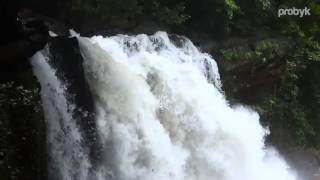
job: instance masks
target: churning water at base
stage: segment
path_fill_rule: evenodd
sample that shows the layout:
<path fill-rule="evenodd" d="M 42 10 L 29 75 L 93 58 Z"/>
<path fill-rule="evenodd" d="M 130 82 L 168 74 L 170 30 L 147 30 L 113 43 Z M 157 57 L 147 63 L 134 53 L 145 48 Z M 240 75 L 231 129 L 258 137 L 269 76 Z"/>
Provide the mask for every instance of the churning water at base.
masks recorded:
<path fill-rule="evenodd" d="M 84 136 L 71 113 L 76 107 L 65 97 L 64 86 L 56 76 L 55 71 L 48 63 L 49 53 L 44 50 L 36 54 L 33 58 L 34 71 L 42 86 L 42 97 L 48 128 L 48 144 L 52 167 L 51 174 L 57 179 L 69 180 L 73 179 L 86 180 L 292 180 L 296 179 L 286 164 L 275 151 L 264 146 L 264 137 L 267 132 L 259 123 L 259 117 L 257 113 L 243 107 L 231 108 L 221 92 L 218 69 L 216 63 L 208 54 L 202 53 L 186 38 L 180 38 L 174 42 L 170 40 L 167 34 L 163 32 L 159 32 L 151 36 L 144 35 L 132 36 L 121 35 L 105 38 L 100 36 L 89 38 L 78 37 L 81 51 L 84 61 L 83 66 L 95 103 L 97 133 L 101 151 L 99 162 L 92 163 L 89 157 L 86 145 L 81 142 Z"/>

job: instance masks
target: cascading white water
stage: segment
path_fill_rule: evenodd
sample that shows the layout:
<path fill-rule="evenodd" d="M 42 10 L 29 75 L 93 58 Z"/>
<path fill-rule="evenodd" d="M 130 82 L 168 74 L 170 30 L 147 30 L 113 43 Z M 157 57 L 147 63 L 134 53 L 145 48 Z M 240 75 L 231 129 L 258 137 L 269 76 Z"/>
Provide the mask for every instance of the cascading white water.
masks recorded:
<path fill-rule="evenodd" d="M 78 37 L 81 51 L 84 61 L 83 67 L 94 98 L 96 113 L 96 124 L 103 155 L 100 159 L 102 163 L 92 166 L 85 149 L 79 142 L 84 134 L 80 132 L 71 115 L 73 105 L 67 102 L 64 96 L 63 84 L 56 78 L 55 71 L 48 65 L 46 51 L 39 52 L 33 59 L 34 70 L 42 86 L 42 97 L 48 125 L 48 139 L 51 156 L 57 159 L 52 162 L 60 179 L 117 180 L 292 180 L 296 179 L 286 164 L 273 149 L 264 146 L 264 137 L 267 132 L 259 123 L 259 115 L 252 110 L 242 107 L 231 108 L 221 92 L 218 69 L 216 63 L 208 54 L 202 53 L 187 39 L 182 38 L 179 47 L 169 40 L 167 33 L 159 32 L 152 36 L 143 35 L 133 36 L 120 35 L 106 38 L 99 36 L 88 38 Z M 70 129 L 66 133 L 63 129 Z"/>
<path fill-rule="evenodd" d="M 86 147 L 81 147 L 80 144 L 82 137 L 81 133 L 72 115 L 72 113 L 76 107 L 72 103 L 68 102 L 65 96 L 65 87 L 59 80 L 56 75 L 56 71 L 49 65 L 49 53 L 47 49 L 45 49 L 33 55 L 32 62 L 34 73 L 37 77 L 41 85 L 41 96 L 47 127 L 47 140 L 50 157 L 49 174 L 49 179 L 69 179 L 73 176 L 73 179 L 85 180 L 87 176 L 90 165 L 86 152 Z"/>

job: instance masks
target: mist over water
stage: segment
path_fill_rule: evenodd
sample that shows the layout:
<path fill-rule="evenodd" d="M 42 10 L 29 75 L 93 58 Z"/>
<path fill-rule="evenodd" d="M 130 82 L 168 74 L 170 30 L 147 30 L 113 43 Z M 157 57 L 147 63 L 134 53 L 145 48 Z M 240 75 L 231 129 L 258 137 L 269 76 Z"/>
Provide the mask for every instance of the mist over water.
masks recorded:
<path fill-rule="evenodd" d="M 98 163 L 92 163 L 87 152 L 86 144 L 81 143 L 85 135 L 79 128 L 72 114 L 73 110 L 77 107 L 67 100 L 63 83 L 59 81 L 53 68 L 49 65 L 50 53 L 44 50 L 36 54 L 33 58 L 34 71 L 42 87 L 42 99 L 47 122 L 48 136 L 48 145 L 50 157 L 52 179 L 107 180 L 295 180 L 295 177 L 286 163 L 274 149 L 266 147 L 264 143 L 264 138 L 267 132 L 259 123 L 259 116 L 256 112 L 241 106 L 231 108 L 222 93 L 219 73 L 216 63 L 208 54 L 200 52 L 188 39 L 181 37 L 172 42 L 164 31 L 150 36 L 144 35 L 131 36 L 121 35 L 106 38 L 99 36 L 90 38 L 78 37 L 81 52 L 84 59 L 83 67 L 85 71 L 87 81 L 93 94 L 96 114 L 95 119 L 100 147 L 103 151 Z"/>

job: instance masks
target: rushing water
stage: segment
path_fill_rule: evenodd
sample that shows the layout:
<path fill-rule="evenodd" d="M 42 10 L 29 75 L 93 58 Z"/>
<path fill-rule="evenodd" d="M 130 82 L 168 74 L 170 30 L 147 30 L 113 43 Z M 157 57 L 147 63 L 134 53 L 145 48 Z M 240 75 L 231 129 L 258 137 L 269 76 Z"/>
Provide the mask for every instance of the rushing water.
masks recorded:
<path fill-rule="evenodd" d="M 200 52 L 187 38 L 181 38 L 171 41 L 166 33 L 159 32 L 151 36 L 143 35 L 131 36 L 121 35 L 104 38 L 100 36 L 90 38 L 78 37 L 81 52 L 84 59 L 83 65 L 87 81 L 94 98 L 95 108 L 95 116 L 100 152 L 99 161 L 92 162 L 89 157 L 88 148 L 83 142 L 84 135 L 72 114 L 77 107 L 65 97 L 65 86 L 56 75 L 56 70 L 49 65 L 50 53 L 45 49 L 34 56 L 32 61 L 35 73 L 41 83 L 43 104 L 48 127 L 48 145 L 50 157 L 50 179 L 78 180 L 295 180 L 295 177 L 287 165 L 273 148 L 265 147 L 264 138 L 267 132 L 259 123 L 259 115 L 252 110 L 242 107 L 230 107 L 222 92 L 216 62 L 207 54 Z"/>

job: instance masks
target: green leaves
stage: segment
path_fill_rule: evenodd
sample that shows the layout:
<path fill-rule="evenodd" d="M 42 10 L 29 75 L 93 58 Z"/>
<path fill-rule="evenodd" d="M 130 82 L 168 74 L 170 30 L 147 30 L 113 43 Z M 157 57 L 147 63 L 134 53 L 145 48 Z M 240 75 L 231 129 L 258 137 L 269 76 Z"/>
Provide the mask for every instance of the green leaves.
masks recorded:
<path fill-rule="evenodd" d="M 230 62 L 246 61 L 256 65 L 256 66 L 260 66 L 271 62 L 281 60 L 275 58 L 280 58 L 285 55 L 290 48 L 290 44 L 288 42 L 289 40 L 285 41 L 283 40 L 273 39 L 269 38 L 271 39 L 265 39 L 258 41 L 254 44 L 252 48 L 247 47 L 243 46 L 224 49 L 221 50 L 222 59 L 225 61 Z"/>
<path fill-rule="evenodd" d="M 225 8 L 227 16 L 228 21 L 229 20 L 232 20 L 236 12 L 239 11 L 240 8 L 239 8 L 234 0 L 224 0 Z"/>
<path fill-rule="evenodd" d="M 271 1 L 269 0 L 256 0 L 256 3 L 259 8 L 259 9 L 266 10 L 270 9 L 271 7 Z"/>
<path fill-rule="evenodd" d="M 180 3 L 173 8 L 171 8 L 171 9 L 165 6 L 161 8 L 156 8 L 159 10 L 157 10 L 152 14 L 156 17 L 162 22 L 169 25 L 178 25 L 183 23 L 189 19 L 191 17 L 183 12 L 186 10 L 184 4 Z"/>
<path fill-rule="evenodd" d="M 297 39 L 283 38 L 279 39 L 273 38 L 268 38 L 258 41 L 248 49 L 244 46 L 228 48 L 221 50 L 221 54 L 222 62 L 231 65 L 238 64 L 243 62 L 250 63 L 249 67 L 253 77 L 258 76 L 260 70 L 270 73 L 273 79 L 277 79 L 274 91 L 252 106 L 258 111 L 261 116 L 262 124 L 268 126 L 283 126 L 288 129 L 295 145 L 313 147 L 320 146 L 320 141 L 316 139 L 320 136 L 320 119 L 318 114 L 320 101 L 320 83 L 319 79 L 320 75 L 320 43 L 310 38 L 302 37 Z M 279 73 L 276 72 L 278 68 Z"/>
<path fill-rule="evenodd" d="M 136 23 L 142 20 L 147 17 L 152 18 L 162 23 L 169 25 L 176 25 L 181 24 L 188 20 L 189 16 L 185 12 L 185 7 L 183 3 L 177 3 L 174 5 L 170 5 L 159 0 L 73 0 L 73 10 L 76 11 L 100 18 L 109 24 L 113 24 L 117 26 L 124 24 Z"/>

